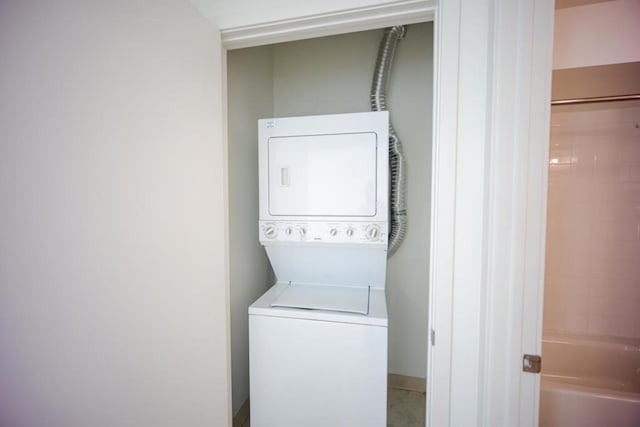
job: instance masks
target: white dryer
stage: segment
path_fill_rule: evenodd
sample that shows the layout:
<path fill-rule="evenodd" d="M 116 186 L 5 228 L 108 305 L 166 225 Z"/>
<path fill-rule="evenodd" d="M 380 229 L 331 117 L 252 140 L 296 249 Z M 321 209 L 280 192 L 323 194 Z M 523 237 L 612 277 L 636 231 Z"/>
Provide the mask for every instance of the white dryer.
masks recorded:
<path fill-rule="evenodd" d="M 250 352 L 250 410 L 252 427 L 334 426 L 371 427 L 386 426 L 387 349 L 387 317 L 385 287 L 388 229 L 388 112 L 363 113 L 259 120 L 259 149 L 260 203 L 259 234 L 278 281 L 249 308 Z"/>

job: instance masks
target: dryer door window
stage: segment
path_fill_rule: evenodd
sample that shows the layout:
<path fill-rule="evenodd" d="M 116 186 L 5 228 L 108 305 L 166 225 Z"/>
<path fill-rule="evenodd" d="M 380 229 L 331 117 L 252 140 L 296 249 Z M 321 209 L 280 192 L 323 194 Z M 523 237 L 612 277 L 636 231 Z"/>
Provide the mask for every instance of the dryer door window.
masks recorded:
<path fill-rule="evenodd" d="M 377 138 L 375 133 L 353 133 L 322 135 L 278 137 L 269 138 L 268 144 L 269 214 L 276 216 L 376 216 L 376 196 L 376 162 Z"/>

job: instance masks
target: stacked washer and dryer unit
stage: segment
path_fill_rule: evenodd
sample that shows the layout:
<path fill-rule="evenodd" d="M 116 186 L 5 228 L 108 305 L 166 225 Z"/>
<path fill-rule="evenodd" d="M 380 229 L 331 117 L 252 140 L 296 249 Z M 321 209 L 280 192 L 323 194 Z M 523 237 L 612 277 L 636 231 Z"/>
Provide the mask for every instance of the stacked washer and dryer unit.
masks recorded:
<path fill-rule="evenodd" d="M 259 235 L 275 273 L 277 282 L 249 308 L 250 350 L 250 410 L 252 427 L 347 426 L 386 426 L 387 360 L 387 315 L 385 289 L 389 220 L 388 111 L 259 120 Z"/>

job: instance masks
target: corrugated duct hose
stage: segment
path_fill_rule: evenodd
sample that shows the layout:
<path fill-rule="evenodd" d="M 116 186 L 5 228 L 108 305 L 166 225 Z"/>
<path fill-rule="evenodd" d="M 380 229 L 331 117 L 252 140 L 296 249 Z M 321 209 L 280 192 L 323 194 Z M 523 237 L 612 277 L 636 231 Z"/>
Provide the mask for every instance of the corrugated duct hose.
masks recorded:
<path fill-rule="evenodd" d="M 389 234 L 388 257 L 392 256 L 400 246 L 406 234 L 407 225 L 406 204 L 406 169 L 401 143 L 390 121 L 389 126 L 389 153 L 390 187 L 389 201 L 391 221 Z M 378 55 L 371 90 L 371 107 L 373 111 L 387 111 L 386 100 L 386 88 L 389 72 L 392 64 L 394 53 L 398 43 L 406 34 L 406 26 L 396 26 L 386 29 L 378 51 Z"/>

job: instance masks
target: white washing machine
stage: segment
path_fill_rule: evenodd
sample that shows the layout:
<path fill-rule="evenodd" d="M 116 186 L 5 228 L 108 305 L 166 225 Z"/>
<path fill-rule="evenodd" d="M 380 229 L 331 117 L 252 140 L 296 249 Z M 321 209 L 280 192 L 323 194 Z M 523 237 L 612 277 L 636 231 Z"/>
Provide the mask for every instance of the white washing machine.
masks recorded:
<path fill-rule="evenodd" d="M 250 352 L 250 410 L 252 427 L 332 426 L 371 427 L 386 426 L 387 357 L 387 316 L 385 290 L 388 232 L 388 133 L 389 119 L 387 111 L 363 113 L 259 120 L 259 235 L 275 273 L 277 282 L 249 308 Z"/>

